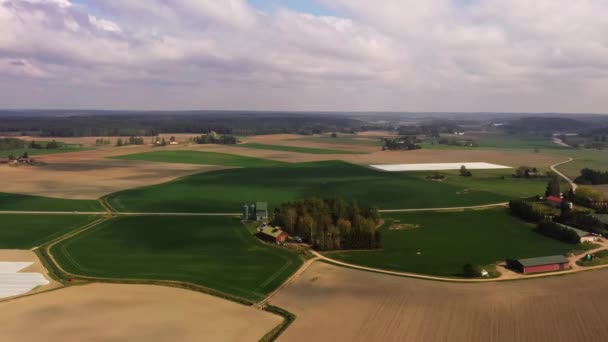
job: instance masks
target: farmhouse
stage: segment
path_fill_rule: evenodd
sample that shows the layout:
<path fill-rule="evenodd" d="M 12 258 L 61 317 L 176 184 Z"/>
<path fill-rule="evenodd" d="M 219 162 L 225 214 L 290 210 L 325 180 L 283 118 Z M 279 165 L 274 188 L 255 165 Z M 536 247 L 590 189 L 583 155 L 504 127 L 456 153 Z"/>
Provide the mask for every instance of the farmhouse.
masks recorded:
<path fill-rule="evenodd" d="M 600 239 L 599 238 L 599 237 L 589 232 L 562 224 L 558 224 L 561 226 L 570 230 L 574 231 L 579 236 L 580 240 L 581 243 L 588 242 L 594 242 Z"/>
<path fill-rule="evenodd" d="M 7 158 L 0 158 L 0 164 L 7 164 L 9 163 L 9 159 Z"/>
<path fill-rule="evenodd" d="M 508 260 L 507 263 L 508 268 L 510 268 L 525 274 L 526 274 L 555 271 L 567 269 L 569 266 L 569 260 L 565 257 L 561 255 L 554 256 L 550 256 L 534 258 L 523 259 L 513 260 Z"/>
<path fill-rule="evenodd" d="M 288 234 L 283 231 L 280 227 L 276 227 L 266 226 L 262 228 L 261 229 L 259 235 L 261 239 L 271 242 L 277 243 L 281 243 L 286 241 L 288 237 Z"/>

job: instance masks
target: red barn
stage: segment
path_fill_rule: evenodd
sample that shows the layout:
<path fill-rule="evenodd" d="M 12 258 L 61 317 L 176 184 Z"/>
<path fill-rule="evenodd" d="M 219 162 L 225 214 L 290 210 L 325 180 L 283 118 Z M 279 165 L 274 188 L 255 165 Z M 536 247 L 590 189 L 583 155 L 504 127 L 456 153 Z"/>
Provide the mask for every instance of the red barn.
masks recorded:
<path fill-rule="evenodd" d="M 561 208 L 563 200 L 559 197 L 553 196 L 548 196 L 546 200 L 547 204 L 553 207 L 557 208 Z"/>
<path fill-rule="evenodd" d="M 281 228 L 277 227 L 274 228 L 270 226 L 265 226 L 267 227 L 262 228 L 259 235 L 263 239 L 268 241 L 277 243 L 281 243 L 286 241 L 288 237 L 288 234 L 280 229 Z"/>
<path fill-rule="evenodd" d="M 536 258 L 522 259 L 512 261 L 509 266 L 520 272 L 524 274 L 538 273 L 563 270 L 569 268 L 569 260 L 565 257 L 561 255 L 554 256 L 540 257 Z"/>

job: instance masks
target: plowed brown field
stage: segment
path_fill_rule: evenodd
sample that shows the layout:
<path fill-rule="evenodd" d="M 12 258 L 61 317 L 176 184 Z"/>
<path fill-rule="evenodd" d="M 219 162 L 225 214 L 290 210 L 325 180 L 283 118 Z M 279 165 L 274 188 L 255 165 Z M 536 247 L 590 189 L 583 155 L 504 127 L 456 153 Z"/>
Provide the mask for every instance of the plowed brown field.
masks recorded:
<path fill-rule="evenodd" d="M 142 285 L 91 284 L 93 285 L 76 286 L 18 299 L 0 304 L 0 341 L 17 341 L 21 342 L 56 341 L 70 342 L 93 341 L 124 341 L 137 342 L 178 341 L 182 342 L 197 341 L 257 341 L 281 322 L 282 318 L 269 313 L 197 292 L 167 287 Z"/>
<path fill-rule="evenodd" d="M 315 263 L 302 276 L 272 299 L 272 304 L 282 307 L 297 315 L 297 321 L 281 336 L 280 341 L 423 341 L 478 341 L 482 342 L 543 341 L 606 341 L 608 334 L 608 299 L 605 294 L 605 284 L 608 279 L 608 271 L 595 271 L 566 276 L 532 280 L 485 284 L 460 284 L 428 281 L 390 276 L 338 267 L 322 263 Z"/>

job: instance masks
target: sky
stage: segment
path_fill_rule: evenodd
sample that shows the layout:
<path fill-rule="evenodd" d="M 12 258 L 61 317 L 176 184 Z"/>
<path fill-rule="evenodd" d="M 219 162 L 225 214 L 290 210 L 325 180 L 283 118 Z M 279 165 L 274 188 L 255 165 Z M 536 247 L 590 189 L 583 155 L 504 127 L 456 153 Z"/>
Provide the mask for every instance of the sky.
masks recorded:
<path fill-rule="evenodd" d="M 0 0 L 0 108 L 187 110 L 194 109 L 320 111 L 576 112 L 608 113 L 608 0 L 196 0 Z"/>

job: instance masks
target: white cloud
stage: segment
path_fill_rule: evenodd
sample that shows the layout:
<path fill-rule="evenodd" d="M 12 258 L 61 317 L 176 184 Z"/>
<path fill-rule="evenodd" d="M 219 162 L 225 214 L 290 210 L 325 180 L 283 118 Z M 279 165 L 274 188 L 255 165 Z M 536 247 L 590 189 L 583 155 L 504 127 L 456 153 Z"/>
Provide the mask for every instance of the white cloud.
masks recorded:
<path fill-rule="evenodd" d="M 136 92 L 149 99 L 148 106 L 155 108 L 264 108 L 350 110 L 383 110 L 608 111 L 608 101 L 598 88 L 608 86 L 608 23 L 604 18 L 608 5 L 605 1 L 527 0 L 385 0 L 380 3 L 370 0 L 319 0 L 342 17 L 320 16 L 283 9 L 262 13 L 251 7 L 246 0 L 120 0 L 97 0 L 83 4 L 60 0 L 0 0 L 0 73 L 18 83 L 23 75 L 45 78 L 38 86 L 65 84 L 66 90 L 77 83 L 84 92 L 103 88 L 108 94 L 101 103 L 91 102 L 90 107 L 124 107 L 129 101 L 123 94 Z M 5 63 L 25 60 L 32 69 L 27 73 L 10 67 Z M 21 104 L 0 102 L 0 106 L 17 106 Z M 35 99 L 43 108 L 45 98 Z"/>

